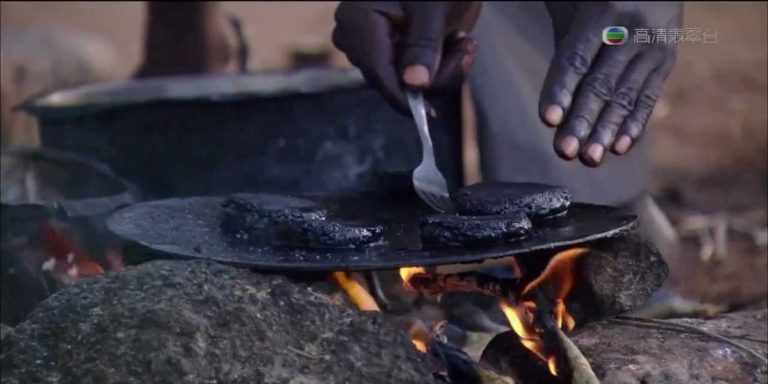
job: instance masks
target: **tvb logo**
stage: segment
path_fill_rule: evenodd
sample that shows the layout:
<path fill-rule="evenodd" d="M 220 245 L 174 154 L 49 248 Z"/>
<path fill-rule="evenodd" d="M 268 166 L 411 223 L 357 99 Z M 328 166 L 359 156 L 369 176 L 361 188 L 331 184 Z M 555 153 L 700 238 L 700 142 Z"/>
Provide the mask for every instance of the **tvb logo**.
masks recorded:
<path fill-rule="evenodd" d="M 619 26 L 610 26 L 603 30 L 602 38 L 604 43 L 608 45 L 622 45 L 627 41 L 628 37 L 628 32 L 627 28 Z"/>

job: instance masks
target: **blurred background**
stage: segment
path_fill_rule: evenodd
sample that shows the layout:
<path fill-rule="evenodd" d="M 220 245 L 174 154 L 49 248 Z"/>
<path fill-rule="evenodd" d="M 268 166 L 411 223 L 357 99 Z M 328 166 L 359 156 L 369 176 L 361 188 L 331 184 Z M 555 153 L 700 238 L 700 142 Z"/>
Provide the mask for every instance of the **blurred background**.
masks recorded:
<path fill-rule="evenodd" d="M 666 86 L 664 96 L 656 109 L 649 129 L 653 131 L 655 172 L 652 191 L 660 206 L 677 230 L 681 246 L 680 251 L 666 256 L 673 272 L 666 286 L 704 311 L 765 306 L 768 292 L 768 267 L 766 221 L 768 120 L 767 115 L 768 12 L 766 3 L 685 3 L 684 27 L 709 28 L 717 32 L 717 43 L 681 44 L 676 68 Z M 12 106 L 31 95 L 44 91 L 87 83 L 128 78 L 140 63 L 145 13 L 142 2 L 4 2 L 0 4 L 2 32 L 2 145 L 22 144 L 37 145 L 39 140 L 33 119 L 13 110 Z M 241 18 L 245 38 L 250 46 L 249 69 L 255 71 L 285 68 L 294 64 L 297 52 L 325 52 L 331 66 L 349 66 L 343 55 L 333 48 L 330 39 L 336 2 L 223 2 L 224 10 Z"/>

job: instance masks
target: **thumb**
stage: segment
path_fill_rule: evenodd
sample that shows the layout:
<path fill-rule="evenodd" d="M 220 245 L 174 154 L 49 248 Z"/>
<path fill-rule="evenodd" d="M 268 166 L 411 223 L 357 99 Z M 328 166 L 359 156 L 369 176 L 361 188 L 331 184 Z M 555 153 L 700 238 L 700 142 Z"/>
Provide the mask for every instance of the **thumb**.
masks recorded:
<path fill-rule="evenodd" d="M 449 5 L 444 2 L 403 2 L 403 8 L 408 26 L 403 43 L 403 49 L 400 60 L 400 65 L 403 81 L 409 87 L 424 89 L 430 85 L 438 68 L 441 55 Z"/>

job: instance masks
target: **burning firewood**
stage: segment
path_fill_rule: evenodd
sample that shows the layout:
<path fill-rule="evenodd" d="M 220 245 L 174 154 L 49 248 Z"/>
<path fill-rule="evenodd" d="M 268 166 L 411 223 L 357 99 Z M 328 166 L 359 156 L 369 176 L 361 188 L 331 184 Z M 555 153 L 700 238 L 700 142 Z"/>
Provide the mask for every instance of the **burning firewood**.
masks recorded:
<path fill-rule="evenodd" d="M 501 373 L 527 382 L 546 383 L 597 383 L 595 375 L 586 359 L 564 333 L 573 329 L 579 321 L 601 318 L 634 308 L 647 299 L 663 280 L 667 273 L 666 265 L 654 249 L 636 235 L 628 235 L 622 238 L 593 243 L 590 250 L 582 247 L 567 249 L 550 256 L 544 255 L 544 251 L 517 257 L 509 256 L 493 260 L 493 267 L 506 268 L 502 274 L 475 270 L 476 266 L 403 267 L 399 272 L 406 290 L 418 292 L 421 297 L 439 297 L 444 294 L 459 292 L 480 293 L 500 299 L 500 307 L 512 330 L 500 333 L 483 352 L 480 365 L 474 363 L 464 351 L 434 335 L 435 327 L 430 332 L 430 337 L 425 339 L 426 325 L 417 320 L 410 323 L 408 331 L 416 347 L 441 361 L 451 382 L 470 383 L 482 383 L 480 375 L 486 364 Z M 340 279 L 336 280 L 352 296 L 358 295 L 354 286 L 350 288 Z M 576 309 L 576 316 L 571 313 L 572 307 Z"/>
<path fill-rule="evenodd" d="M 545 294 L 554 301 L 561 295 L 557 292 L 569 285 L 572 292 L 558 306 L 565 305 L 576 323 L 583 323 L 616 315 L 637 309 L 659 288 L 669 273 L 669 269 L 659 253 L 651 244 L 634 234 L 629 234 L 622 237 L 592 243 L 586 255 L 574 258 L 569 268 L 577 273 L 574 277 L 577 281 L 558 283 L 546 288 Z M 509 256 L 491 260 L 484 264 L 431 267 L 427 268 L 415 267 L 405 286 L 429 295 L 436 295 L 441 292 L 460 291 L 471 291 L 482 292 L 512 301 L 504 290 L 514 287 L 513 291 L 532 278 L 531 274 L 542 271 L 541 261 L 552 259 L 551 252 L 542 251 L 517 257 Z M 517 270 L 511 275 L 521 277 L 507 279 L 476 272 L 478 268 L 505 266 Z M 401 269 L 402 274 L 410 269 Z M 560 313 L 562 308 L 555 308 Z"/>
<path fill-rule="evenodd" d="M 511 378 L 501 375 L 477 362 L 470 357 L 465 351 L 447 342 L 447 338 L 446 333 L 449 327 L 448 323 L 444 321 L 438 323 L 430 330 L 428 347 L 428 352 L 433 359 L 439 365 L 439 369 L 445 373 L 440 372 L 435 376 L 445 376 L 443 379 L 450 383 L 473 384 L 515 384 Z"/>
<path fill-rule="evenodd" d="M 573 329 L 575 322 L 566 309 L 565 300 L 576 283 L 578 272 L 579 258 L 587 252 L 587 248 L 573 248 L 558 253 L 551 259 L 542 272 L 523 286 L 519 266 L 513 262 L 513 278 L 502 278 L 475 272 L 464 272 L 449 274 L 428 273 L 425 268 L 417 267 L 401 268 L 400 273 L 405 287 L 432 296 L 448 292 L 482 292 L 501 299 L 501 308 L 507 317 L 515 335 L 517 343 L 527 352 L 521 350 L 519 354 L 537 357 L 531 366 L 545 366 L 547 373 L 533 371 L 535 379 L 531 382 L 551 381 L 555 378 L 562 380 L 564 375 L 577 374 L 584 377 L 585 360 L 572 363 L 558 360 L 574 358 L 580 354 L 568 349 L 568 344 L 560 340 L 561 328 Z M 468 373 L 468 368 L 454 361 L 454 376 L 458 375 L 462 381 L 452 378 L 452 382 L 472 382 L 479 379 Z M 437 350 L 444 362 L 458 359 L 455 353 L 437 343 L 433 347 L 430 343 L 429 351 Z M 567 373 L 563 373 L 558 377 L 558 367 L 568 367 Z M 571 366 L 579 368 L 579 372 L 572 372 Z"/>
<path fill-rule="evenodd" d="M 450 292 L 482 292 L 489 295 L 503 298 L 512 297 L 514 294 L 514 289 L 519 283 L 518 279 L 501 280 L 494 277 L 475 272 L 467 272 L 447 275 L 429 274 L 422 268 L 402 268 L 400 273 L 406 287 L 407 288 L 418 291 L 429 296 L 436 296 L 443 293 Z"/>

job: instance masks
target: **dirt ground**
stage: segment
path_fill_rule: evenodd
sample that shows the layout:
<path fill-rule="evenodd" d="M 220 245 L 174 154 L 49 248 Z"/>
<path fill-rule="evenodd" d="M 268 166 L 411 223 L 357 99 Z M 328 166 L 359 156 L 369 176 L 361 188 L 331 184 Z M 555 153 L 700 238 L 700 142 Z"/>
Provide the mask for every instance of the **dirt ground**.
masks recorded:
<path fill-rule="evenodd" d="M 693 213 L 755 214 L 750 224 L 757 228 L 765 228 L 768 185 L 767 145 L 768 137 L 768 78 L 768 48 L 765 40 L 768 35 L 768 6 L 764 3 L 719 3 L 687 2 L 684 27 L 699 27 L 718 32 L 715 44 L 682 43 L 676 68 L 667 84 L 665 94 L 655 113 L 649 129 L 654 133 L 655 195 L 674 223 Z M 682 255 L 669 261 L 672 271 L 668 285 L 689 297 L 738 306 L 753 305 L 764 300 L 768 292 L 768 257 L 765 246 L 757 246 L 750 235 L 731 233 L 727 257 L 703 263 L 698 256 L 700 247 L 697 237 L 684 238 Z M 139 62 L 144 14 L 141 2 L 1 2 L 0 22 L 3 27 L 36 27 L 72 29 L 102 37 L 115 48 L 117 59 L 114 71 L 117 78 L 125 77 L 133 71 Z M 329 46 L 336 2 L 224 2 L 225 9 L 240 16 L 252 45 L 253 69 L 280 68 L 288 63 L 288 50 L 304 41 L 313 40 Z M 334 52 L 334 65 L 348 65 L 339 52 Z"/>
<path fill-rule="evenodd" d="M 686 3 L 684 26 L 710 28 L 718 32 L 717 44 L 683 44 L 679 53 L 678 63 L 666 86 L 664 102 L 656 111 L 656 117 L 649 129 L 654 133 L 655 188 L 661 204 L 675 221 L 687 213 L 724 213 L 732 216 L 747 212 L 755 213 L 755 222 L 765 227 L 768 165 L 766 147 L 768 139 L 767 98 L 768 83 L 767 52 L 768 20 L 766 3 Z M 765 247 L 757 247 L 749 236 L 730 233 L 729 250 L 727 256 L 718 261 L 703 263 L 698 257 L 699 245 L 697 238 L 685 238 L 681 257 L 669 261 L 672 271 L 668 284 L 687 296 L 718 303 L 742 306 L 765 300 L 768 289 L 768 258 Z"/>

